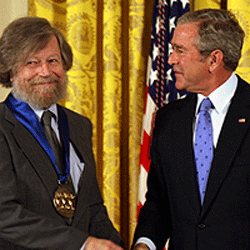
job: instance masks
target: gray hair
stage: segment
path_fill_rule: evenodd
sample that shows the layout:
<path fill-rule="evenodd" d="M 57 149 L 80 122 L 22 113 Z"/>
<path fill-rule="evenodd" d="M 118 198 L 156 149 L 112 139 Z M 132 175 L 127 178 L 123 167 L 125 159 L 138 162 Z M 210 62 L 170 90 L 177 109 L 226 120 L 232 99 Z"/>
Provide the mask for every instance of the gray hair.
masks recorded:
<path fill-rule="evenodd" d="M 229 11 L 216 9 L 203 9 L 198 11 L 189 12 L 185 14 L 178 19 L 177 25 L 189 23 L 197 23 L 198 28 L 199 26 L 198 36 L 195 40 L 195 44 L 194 44 L 204 58 L 208 57 L 213 50 L 219 50 L 223 52 L 224 56 L 224 68 L 230 71 L 234 71 L 237 67 L 241 56 L 241 52 L 245 35 L 245 34 L 234 14 Z"/>
<path fill-rule="evenodd" d="M 10 78 L 11 74 L 15 73 L 16 69 L 18 63 L 23 62 L 30 56 L 45 47 L 53 35 L 57 38 L 59 45 L 61 53 L 63 64 L 64 70 L 67 71 L 72 67 L 73 56 L 71 48 L 60 31 L 50 25 L 50 24 L 46 19 L 37 17 L 24 17 L 17 19 L 8 25 L 5 29 L 0 40 L 0 84 L 6 87 L 13 87 Z"/>

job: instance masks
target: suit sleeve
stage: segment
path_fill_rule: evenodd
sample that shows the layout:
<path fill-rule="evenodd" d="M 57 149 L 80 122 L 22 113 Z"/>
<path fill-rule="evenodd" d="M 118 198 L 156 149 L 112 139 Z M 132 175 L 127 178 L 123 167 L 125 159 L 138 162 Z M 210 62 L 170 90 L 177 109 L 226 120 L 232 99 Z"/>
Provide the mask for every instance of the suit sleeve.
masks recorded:
<path fill-rule="evenodd" d="M 89 193 L 88 197 L 90 197 L 89 206 L 89 235 L 97 238 L 106 239 L 110 240 L 124 248 L 126 248 L 119 234 L 113 225 L 108 215 L 107 210 L 103 202 L 99 186 L 97 181 L 95 161 L 92 148 L 92 125 L 89 119 L 85 117 L 80 117 L 79 116 L 70 116 L 70 125 L 73 131 L 81 131 L 81 133 L 74 133 L 74 138 L 73 139 L 75 146 L 78 150 L 79 154 L 82 155 L 83 161 L 86 163 L 85 168 L 82 178 L 81 185 L 82 185 L 80 190 L 84 190 L 84 191 Z M 88 202 L 80 198 L 79 202 Z M 79 121 L 74 123 L 73 118 Z M 77 127 L 74 126 L 77 124 Z"/>
<path fill-rule="evenodd" d="M 148 238 L 156 245 L 156 249 L 163 249 L 165 245 L 167 240 L 170 236 L 171 232 L 171 223 L 170 208 L 168 200 L 168 194 L 166 186 L 164 181 L 164 177 L 162 169 L 161 156 L 157 146 L 159 129 L 157 122 L 159 123 L 159 119 L 156 119 L 156 123 L 153 135 L 151 149 L 151 163 L 149 172 L 148 176 L 147 185 L 148 190 L 146 194 L 146 201 L 143 207 L 141 208 L 135 233 L 134 238 L 134 244 L 139 238 L 144 237 Z"/>

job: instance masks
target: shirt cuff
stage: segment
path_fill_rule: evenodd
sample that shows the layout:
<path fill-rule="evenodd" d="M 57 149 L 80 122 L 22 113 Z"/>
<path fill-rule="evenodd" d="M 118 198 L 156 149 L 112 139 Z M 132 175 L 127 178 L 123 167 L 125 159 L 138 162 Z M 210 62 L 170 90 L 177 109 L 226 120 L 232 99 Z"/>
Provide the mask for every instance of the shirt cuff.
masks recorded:
<path fill-rule="evenodd" d="M 80 250 L 84 250 L 84 248 L 86 243 L 85 241 L 83 245 L 80 249 Z"/>
<path fill-rule="evenodd" d="M 147 245 L 150 249 L 151 250 L 156 250 L 156 246 L 155 245 L 149 238 L 145 237 L 142 237 L 138 239 L 135 245 L 135 246 L 140 243 L 143 243 Z"/>

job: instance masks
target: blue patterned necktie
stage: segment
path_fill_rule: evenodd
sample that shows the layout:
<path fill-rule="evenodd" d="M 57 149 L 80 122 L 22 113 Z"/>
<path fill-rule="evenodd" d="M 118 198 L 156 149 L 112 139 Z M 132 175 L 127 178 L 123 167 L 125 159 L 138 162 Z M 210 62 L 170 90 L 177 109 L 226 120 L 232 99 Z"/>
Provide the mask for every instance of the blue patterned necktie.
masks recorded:
<path fill-rule="evenodd" d="M 200 106 L 199 117 L 196 125 L 195 140 L 194 150 L 196 165 L 198 181 L 201 200 L 201 204 L 202 206 L 205 194 L 207 182 L 213 157 L 213 132 L 211 118 L 209 113 L 209 109 L 213 106 L 209 98 L 205 98 L 202 102 Z"/>

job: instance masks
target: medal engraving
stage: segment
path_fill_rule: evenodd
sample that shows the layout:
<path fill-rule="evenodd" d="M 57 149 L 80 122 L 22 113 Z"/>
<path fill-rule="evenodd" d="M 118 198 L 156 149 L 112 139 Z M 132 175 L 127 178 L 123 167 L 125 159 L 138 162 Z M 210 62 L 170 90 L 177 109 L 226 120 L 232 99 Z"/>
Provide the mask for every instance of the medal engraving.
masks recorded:
<path fill-rule="evenodd" d="M 71 218 L 73 217 L 75 212 L 76 196 L 72 194 L 72 193 L 66 186 L 62 185 L 61 184 L 57 190 L 56 190 L 53 201 L 54 205 L 56 209 L 63 217 L 67 218 Z"/>

